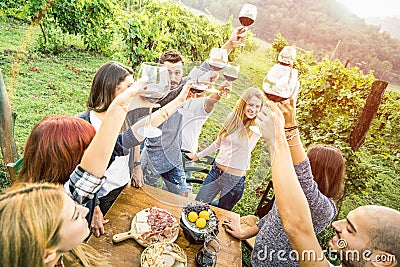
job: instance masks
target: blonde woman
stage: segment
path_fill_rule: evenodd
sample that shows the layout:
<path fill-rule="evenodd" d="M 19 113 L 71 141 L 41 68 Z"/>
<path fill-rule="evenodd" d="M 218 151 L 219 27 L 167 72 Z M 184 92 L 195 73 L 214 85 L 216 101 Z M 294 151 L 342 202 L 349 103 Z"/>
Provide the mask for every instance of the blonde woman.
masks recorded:
<path fill-rule="evenodd" d="M 243 94 L 236 104 L 232 113 L 228 115 L 216 140 L 207 148 L 196 154 L 187 154 L 193 162 L 218 150 L 219 152 L 215 159 L 214 165 L 205 179 L 195 200 L 210 203 L 220 192 L 220 197 L 218 201 L 218 207 L 231 210 L 237 202 L 241 199 L 245 185 L 246 172 L 250 166 L 251 153 L 261 136 L 261 133 L 251 131 L 250 126 L 257 126 L 256 119 L 258 113 L 261 109 L 264 103 L 262 92 L 257 88 L 249 88 Z"/>
<path fill-rule="evenodd" d="M 0 234 L 1 238 L 0 245 L 0 265 L 5 267 L 34 266 L 102 266 L 101 260 L 93 248 L 81 243 L 89 235 L 89 229 L 85 217 L 89 210 L 83 206 L 78 205 L 65 193 L 61 185 L 45 183 L 41 184 L 20 184 L 9 189 L 0 198 Z"/>

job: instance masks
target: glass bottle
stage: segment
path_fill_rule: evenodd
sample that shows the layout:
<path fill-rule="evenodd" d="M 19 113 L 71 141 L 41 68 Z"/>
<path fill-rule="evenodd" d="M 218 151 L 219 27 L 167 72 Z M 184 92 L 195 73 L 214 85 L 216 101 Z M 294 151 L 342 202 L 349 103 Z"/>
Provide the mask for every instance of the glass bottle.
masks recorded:
<path fill-rule="evenodd" d="M 220 252 L 220 243 L 216 236 L 212 236 L 211 235 L 206 237 L 204 244 L 199 250 L 196 255 L 196 266 L 199 267 L 215 267 L 216 265 L 217 260 L 217 256 Z"/>

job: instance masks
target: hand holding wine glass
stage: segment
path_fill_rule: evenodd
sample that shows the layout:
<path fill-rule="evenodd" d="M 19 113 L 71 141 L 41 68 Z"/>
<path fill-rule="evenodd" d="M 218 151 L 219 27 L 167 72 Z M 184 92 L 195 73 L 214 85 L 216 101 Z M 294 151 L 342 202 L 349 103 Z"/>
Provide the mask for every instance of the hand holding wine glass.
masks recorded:
<path fill-rule="evenodd" d="M 149 62 L 142 63 L 137 76 L 137 82 L 140 87 L 140 91 L 139 94 L 146 100 L 151 103 L 154 103 L 158 100 L 165 96 L 168 92 L 170 88 L 170 83 L 168 71 L 167 67 L 166 67 L 161 64 Z M 138 129 L 138 133 L 143 136 L 151 138 L 160 136 L 162 132 L 157 128 L 150 125 L 151 120 L 152 108 L 150 110 L 148 124 L 143 127 Z"/>
<path fill-rule="evenodd" d="M 178 112 L 187 117 L 193 117 L 194 115 L 190 109 L 191 99 L 196 98 L 203 95 L 209 88 L 212 84 L 213 71 L 206 69 L 201 67 L 195 66 L 190 72 L 187 78 L 187 85 L 189 82 L 191 87 L 189 92 L 190 100 L 187 100 L 183 105 L 178 111 Z"/>
<path fill-rule="evenodd" d="M 246 3 L 246 4 L 243 5 L 239 13 L 239 21 L 241 25 L 246 27 L 250 26 L 255 22 L 257 15 L 257 8 L 255 5 Z M 240 45 L 245 46 L 244 41 L 243 43 L 242 41 Z"/>

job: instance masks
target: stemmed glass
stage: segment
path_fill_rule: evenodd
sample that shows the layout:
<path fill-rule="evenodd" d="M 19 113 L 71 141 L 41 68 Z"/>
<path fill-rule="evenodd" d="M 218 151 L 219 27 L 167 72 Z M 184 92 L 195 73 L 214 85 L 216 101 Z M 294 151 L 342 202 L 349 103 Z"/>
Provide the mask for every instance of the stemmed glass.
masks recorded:
<path fill-rule="evenodd" d="M 212 77 L 212 71 L 209 70 L 201 67 L 195 66 L 190 72 L 188 76 L 187 77 L 187 83 L 191 83 L 191 90 L 190 88 L 191 93 L 196 94 L 194 95 L 200 94 L 209 89 L 212 83 L 211 81 Z M 178 112 L 185 116 L 189 117 L 193 117 L 194 115 L 192 111 L 190 110 L 190 106 L 192 99 L 185 101 L 184 105 L 179 109 L 178 108 Z"/>
<path fill-rule="evenodd" d="M 228 54 L 226 49 L 220 48 L 212 48 L 210 52 L 209 58 L 208 58 L 207 62 L 210 66 L 213 71 L 219 71 L 225 68 L 227 63 L 228 63 Z"/>
<path fill-rule="evenodd" d="M 277 102 L 281 102 L 291 97 L 295 97 L 296 99 L 299 87 L 298 76 L 298 70 L 291 67 L 282 65 L 276 64 L 271 69 L 264 78 L 263 83 L 263 90 L 267 98 L 272 101 Z"/>
<path fill-rule="evenodd" d="M 239 21 L 241 25 L 246 27 L 250 26 L 255 22 L 257 14 L 257 8 L 255 5 L 246 3 L 246 4 L 243 5 L 239 13 Z M 245 46 L 244 42 L 239 45 L 244 46 Z"/>
<path fill-rule="evenodd" d="M 229 62 L 226 66 L 224 70 L 223 76 L 225 80 L 229 82 L 229 86 L 223 86 L 224 90 L 220 90 L 220 96 L 223 97 L 229 97 L 228 92 L 231 88 L 231 83 L 236 80 L 239 76 L 240 70 L 240 65 L 236 63 L 232 62 Z"/>
<path fill-rule="evenodd" d="M 143 98 L 151 103 L 154 103 L 158 100 L 165 96 L 168 92 L 170 88 L 170 83 L 168 71 L 167 67 L 161 64 L 157 63 L 147 62 L 142 63 L 137 76 L 137 82 L 140 88 L 139 93 Z M 151 125 L 151 119 L 152 109 L 150 107 L 149 118 L 144 127 L 138 128 L 138 133 L 143 136 L 150 138 L 159 137 L 163 132 L 158 128 Z"/>

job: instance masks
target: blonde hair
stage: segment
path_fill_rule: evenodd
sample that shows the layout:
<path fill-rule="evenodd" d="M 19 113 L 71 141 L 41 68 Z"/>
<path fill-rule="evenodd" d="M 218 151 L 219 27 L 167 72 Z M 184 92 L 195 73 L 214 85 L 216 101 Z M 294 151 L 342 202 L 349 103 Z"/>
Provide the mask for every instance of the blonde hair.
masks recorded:
<path fill-rule="evenodd" d="M 0 266 L 14 267 L 23 266 L 45 266 L 44 259 L 45 249 L 55 249 L 61 241 L 60 232 L 62 224 L 62 212 L 64 205 L 65 193 L 62 188 L 62 186 L 48 183 L 20 183 L 6 190 L 4 194 L 0 195 Z M 82 255 L 77 255 L 81 266 L 98 266 L 94 265 L 83 264 L 89 261 Z M 73 250 L 81 251 L 79 247 Z M 75 266 L 70 264 L 66 264 L 66 266 Z M 82 253 L 76 253 L 72 252 L 72 255 Z M 65 257 L 70 259 L 70 256 Z"/>
<path fill-rule="evenodd" d="M 222 127 L 222 128 L 218 134 L 218 138 L 221 139 L 225 138 L 229 135 L 236 131 L 236 130 L 241 129 L 239 133 L 239 138 L 243 139 L 251 137 L 253 133 L 249 127 L 252 126 L 256 126 L 256 117 L 250 119 L 245 115 L 245 111 L 246 105 L 250 100 L 254 96 L 261 100 L 262 106 L 264 105 L 264 99 L 261 91 L 257 88 L 252 87 L 245 90 L 243 94 L 237 102 L 233 110 L 233 114 L 226 119 Z"/>

